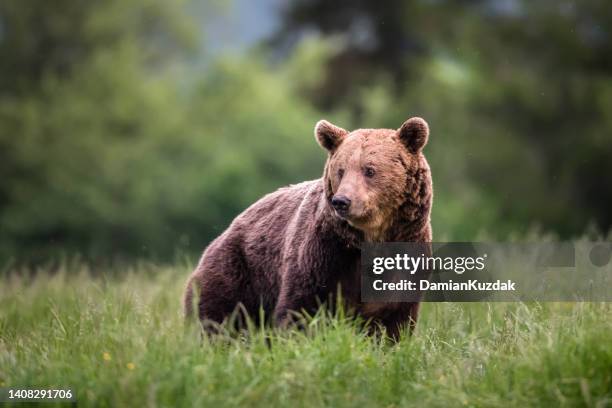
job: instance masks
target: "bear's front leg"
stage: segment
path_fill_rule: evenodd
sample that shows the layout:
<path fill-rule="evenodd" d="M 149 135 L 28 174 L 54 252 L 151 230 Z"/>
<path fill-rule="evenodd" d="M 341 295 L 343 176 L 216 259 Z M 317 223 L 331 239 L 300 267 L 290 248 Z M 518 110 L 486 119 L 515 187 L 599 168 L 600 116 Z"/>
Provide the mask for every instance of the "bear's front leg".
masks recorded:
<path fill-rule="evenodd" d="M 407 334 L 412 335 L 417 322 L 420 305 L 418 302 L 412 302 L 410 303 L 403 303 L 398 310 L 385 317 L 381 322 L 385 327 L 387 335 L 393 342 L 399 342 L 402 333 L 405 328 L 409 329 Z"/>
<path fill-rule="evenodd" d="M 275 325 L 284 329 L 295 322 L 296 314 L 305 312 L 310 313 L 316 312 L 318 305 L 316 294 L 316 285 L 308 275 L 304 274 L 295 273 L 293 274 L 285 274 L 281 287 L 279 297 L 274 312 L 273 320 Z"/>

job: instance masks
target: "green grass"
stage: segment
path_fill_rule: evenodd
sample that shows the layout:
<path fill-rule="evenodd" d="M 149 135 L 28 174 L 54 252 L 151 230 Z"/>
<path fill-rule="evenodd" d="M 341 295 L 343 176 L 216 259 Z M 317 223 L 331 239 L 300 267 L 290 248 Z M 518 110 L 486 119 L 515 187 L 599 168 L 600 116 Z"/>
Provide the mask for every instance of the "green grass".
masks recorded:
<path fill-rule="evenodd" d="M 83 267 L 69 267 L 51 276 L 42 272 L 32 279 L 11 275 L 3 277 L 0 289 L 0 387 L 73 387 L 80 406 L 308 406 L 359 407 L 382 406 L 612 406 L 612 305 L 603 303 L 564 303 L 522 304 L 518 303 L 424 304 L 417 332 L 394 347 L 366 336 L 346 318 L 319 316 L 313 319 L 307 332 L 254 330 L 247 337 L 201 342 L 193 330 L 185 330 L 180 309 L 181 292 L 189 270 L 185 267 L 163 268 L 144 266 L 103 277 L 92 277 Z"/>

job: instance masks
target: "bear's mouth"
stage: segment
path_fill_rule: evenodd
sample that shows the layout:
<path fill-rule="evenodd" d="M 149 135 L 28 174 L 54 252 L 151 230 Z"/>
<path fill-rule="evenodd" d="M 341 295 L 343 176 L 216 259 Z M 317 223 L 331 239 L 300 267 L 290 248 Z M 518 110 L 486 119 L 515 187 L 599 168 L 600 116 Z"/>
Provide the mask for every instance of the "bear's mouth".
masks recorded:
<path fill-rule="evenodd" d="M 334 209 L 334 212 L 337 217 L 346 222 L 354 228 L 361 229 L 368 224 L 368 217 L 364 215 L 359 215 L 351 214 L 350 211 L 341 211 Z"/>
<path fill-rule="evenodd" d="M 350 217 L 349 216 L 349 212 L 350 211 L 346 210 L 333 209 L 334 213 L 340 218 L 348 221 Z"/>

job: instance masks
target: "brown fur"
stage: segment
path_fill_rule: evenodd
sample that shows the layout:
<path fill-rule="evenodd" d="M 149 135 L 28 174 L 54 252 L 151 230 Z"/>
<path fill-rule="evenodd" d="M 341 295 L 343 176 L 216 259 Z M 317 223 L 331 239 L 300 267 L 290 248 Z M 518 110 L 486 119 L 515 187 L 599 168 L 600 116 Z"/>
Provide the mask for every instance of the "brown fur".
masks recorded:
<path fill-rule="evenodd" d="M 184 298 L 186 314 L 192 314 L 193 292 L 197 295 L 198 314 L 201 321 L 223 322 L 240 304 L 252 318 L 257 319 L 260 306 L 280 327 L 289 324 L 294 311 L 314 312 L 323 301 L 333 298 L 339 287 L 348 307 L 365 317 L 385 326 L 389 335 L 397 340 L 403 326 L 416 324 L 419 303 L 360 303 L 360 244 L 365 241 L 390 241 L 431 242 L 430 216 L 432 197 L 432 184 L 429 166 L 421 151 L 427 141 L 429 131 L 426 122 L 419 118 L 411 118 L 397 130 L 379 129 L 360 129 L 350 133 L 325 121 L 320 121 L 315 128 L 315 137 L 329 153 L 322 178 L 283 188 L 262 198 L 237 217 L 225 232 L 209 245 L 188 282 Z M 346 215 L 332 209 L 331 199 L 340 196 L 350 199 L 350 207 Z"/>

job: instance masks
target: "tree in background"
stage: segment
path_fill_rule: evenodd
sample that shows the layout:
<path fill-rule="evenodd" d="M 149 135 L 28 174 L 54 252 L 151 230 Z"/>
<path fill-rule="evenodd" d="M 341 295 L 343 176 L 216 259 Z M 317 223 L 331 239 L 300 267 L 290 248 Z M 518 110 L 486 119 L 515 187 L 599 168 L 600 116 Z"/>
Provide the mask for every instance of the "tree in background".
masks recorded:
<path fill-rule="evenodd" d="M 319 174 L 323 157 L 310 135 L 318 114 L 294 97 L 291 84 L 298 78 L 290 63 L 272 73 L 257 57 L 226 59 L 210 64 L 199 72 L 190 71 L 189 61 L 198 51 L 190 5 L 177 1 L 139 0 L 99 2 L 64 0 L 59 4 L 13 1 L 3 2 L 0 11 L 0 156 L 0 258 L 37 262 L 59 253 L 80 253 L 90 259 L 153 257 L 168 259 L 177 250 L 197 253 L 255 198 L 280 186 Z M 298 58 L 311 58 L 303 52 Z"/>
<path fill-rule="evenodd" d="M 213 18 L 214 6 L 189 1 L 135 0 L 37 2 L 5 0 L 0 7 L 0 263 L 10 259 L 38 262 L 59 253 L 80 253 L 91 259 L 126 258 L 171 258 L 176 250 L 196 254 L 240 212 L 259 197 L 281 186 L 320 176 L 324 156 L 312 138 L 313 123 L 324 116 L 344 127 L 398 127 L 408 116 L 421 115 L 429 120 L 433 133 L 426 151 L 433 170 L 435 194 L 433 221 L 436 239 L 470 240 L 485 236 L 502 239 L 537 226 L 567 236 L 583 232 L 591 220 L 604 232 L 612 223 L 609 207 L 612 200 L 612 128 L 611 5 L 602 1 L 532 2 L 513 0 L 383 2 L 302 0 L 285 5 L 277 36 L 234 57 L 222 56 L 202 62 L 198 25 Z"/>
<path fill-rule="evenodd" d="M 421 114 L 429 119 L 433 128 L 430 148 L 438 197 L 434 211 L 434 221 L 443 232 L 466 239 L 484 227 L 493 232 L 523 231 L 535 224 L 564 235 L 582 233 L 590 221 L 606 232 L 612 225 L 612 118 L 609 113 L 612 109 L 612 3 L 603 1 L 555 1 L 535 2 L 512 0 L 390 2 L 302 0 L 287 5 L 283 12 L 283 25 L 269 44 L 286 50 L 306 33 L 316 32 L 326 37 L 340 36 L 345 46 L 328 62 L 326 78 L 318 88 L 309 91 L 313 101 L 326 109 L 349 106 L 357 123 L 368 126 L 394 126 L 409 114 Z"/>

